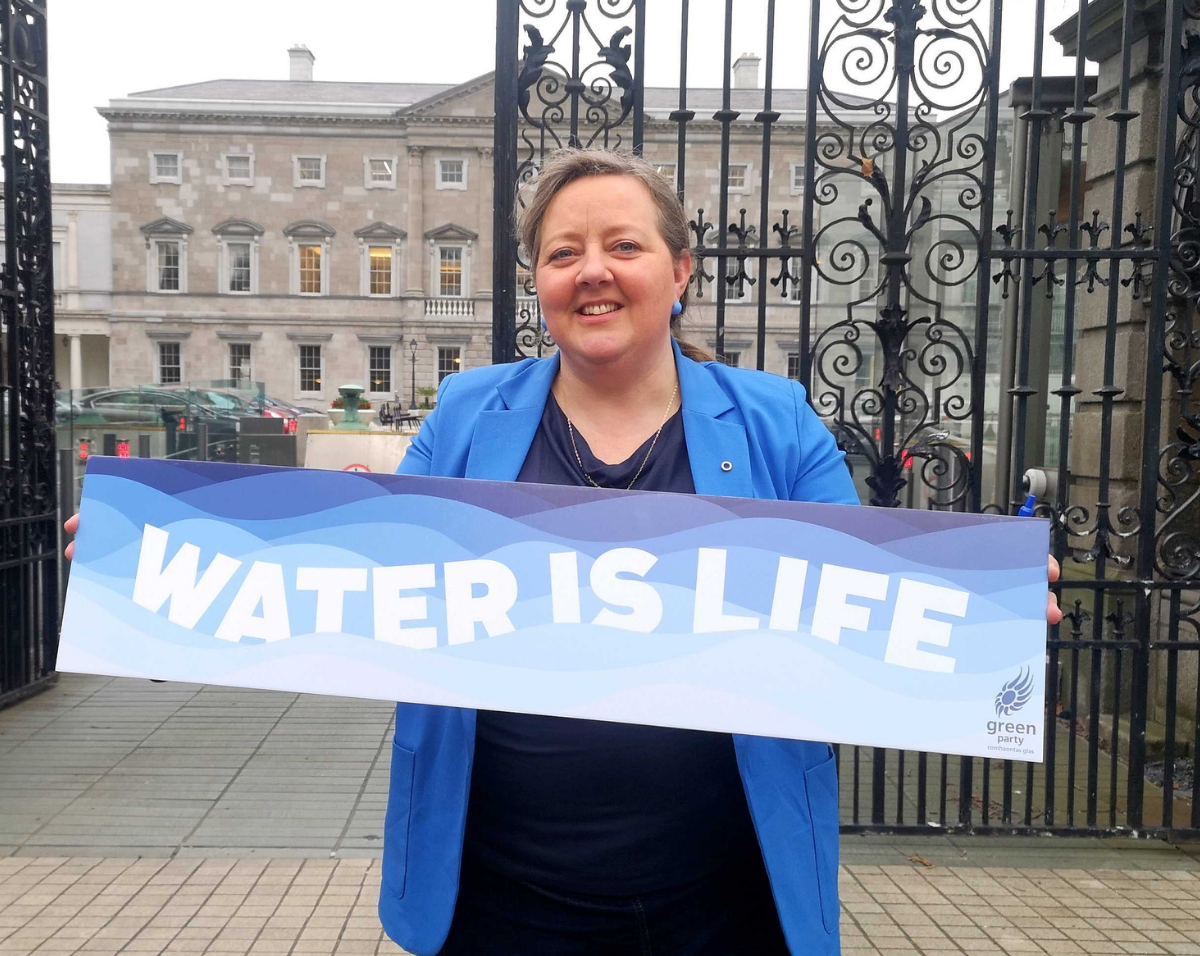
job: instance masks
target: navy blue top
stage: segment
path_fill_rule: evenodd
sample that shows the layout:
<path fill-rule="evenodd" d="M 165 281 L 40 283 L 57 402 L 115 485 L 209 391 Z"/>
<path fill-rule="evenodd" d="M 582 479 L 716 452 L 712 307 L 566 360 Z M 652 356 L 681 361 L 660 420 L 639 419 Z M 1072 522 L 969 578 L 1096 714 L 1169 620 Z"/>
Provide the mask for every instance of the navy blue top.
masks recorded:
<path fill-rule="evenodd" d="M 586 720 L 479 711 L 478 717 L 464 850 L 507 875 L 549 888 L 611 896 L 634 895 L 682 886 L 758 852 L 730 735 Z M 517 481 L 588 486 L 572 447 L 565 416 L 551 394 Z M 695 493 L 680 411 L 666 422 L 634 490 Z M 651 438 L 621 464 L 607 465 L 596 458 L 577 429 L 574 440 L 584 467 L 600 486 L 626 488 L 645 458 Z"/>

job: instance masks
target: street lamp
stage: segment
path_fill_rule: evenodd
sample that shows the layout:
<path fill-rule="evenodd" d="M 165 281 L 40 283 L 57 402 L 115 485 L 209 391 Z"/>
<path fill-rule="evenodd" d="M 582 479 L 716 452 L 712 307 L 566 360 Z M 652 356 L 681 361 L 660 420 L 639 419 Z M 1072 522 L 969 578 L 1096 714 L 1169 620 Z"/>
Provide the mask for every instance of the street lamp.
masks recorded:
<path fill-rule="evenodd" d="M 415 380 L 415 370 L 417 350 L 418 345 L 415 337 L 410 340 L 409 346 L 411 357 L 411 393 L 410 410 L 417 410 Z"/>

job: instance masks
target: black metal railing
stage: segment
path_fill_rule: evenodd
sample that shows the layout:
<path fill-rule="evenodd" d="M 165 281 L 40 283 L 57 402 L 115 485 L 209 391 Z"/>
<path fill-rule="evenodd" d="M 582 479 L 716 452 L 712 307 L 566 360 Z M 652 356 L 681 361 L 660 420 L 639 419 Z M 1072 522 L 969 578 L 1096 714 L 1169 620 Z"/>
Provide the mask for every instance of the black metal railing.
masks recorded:
<path fill-rule="evenodd" d="M 58 534 L 54 417 L 53 293 L 51 201 L 48 143 L 45 12 L 42 4 L 12 0 L 0 12 L 0 134 L 3 140 L 4 256 L 0 287 L 0 706 L 52 680 L 58 626 L 57 567 Z"/>
<path fill-rule="evenodd" d="M 775 19 L 791 9 L 766 0 L 765 11 L 724 0 L 719 49 L 690 34 L 690 3 L 677 0 L 670 35 L 647 35 L 645 0 L 497 0 L 493 360 L 542 354 L 552 347 L 527 299 L 517 302 L 519 266 L 527 295 L 534 291 L 510 226 L 525 187 L 550 151 L 569 144 L 629 148 L 668 166 L 692 219 L 694 267 L 689 327 L 728 361 L 750 352 L 758 368 L 796 376 L 848 455 L 867 504 L 1015 513 L 1028 484 L 1053 527 L 1051 550 L 1065 568 L 1058 590 L 1068 617 L 1048 632 L 1045 762 L 1039 765 L 847 747 L 838 752 L 845 829 L 1196 834 L 1200 829 L 1200 795 L 1194 769 L 1200 742 L 1200 416 L 1194 392 L 1200 373 L 1200 96 L 1200 4 L 1192 0 L 1080 0 L 1064 24 L 1048 23 L 1045 0 L 1019 6 L 997 0 L 825 0 L 808 6 L 807 80 L 801 90 L 775 87 L 776 51 L 796 52 Z M 765 52 L 762 84 L 734 83 L 734 15 L 759 17 Z M 1019 17 L 1032 43 L 1032 72 L 1003 88 L 999 79 L 1004 17 Z M 673 48 L 678 37 L 678 87 L 646 87 L 642 50 Z M 691 87 L 688 68 L 700 56 L 721 62 L 720 89 Z M 1047 76 L 1043 66 L 1051 42 L 1076 59 L 1068 75 Z M 792 182 L 777 180 L 792 159 Z"/>

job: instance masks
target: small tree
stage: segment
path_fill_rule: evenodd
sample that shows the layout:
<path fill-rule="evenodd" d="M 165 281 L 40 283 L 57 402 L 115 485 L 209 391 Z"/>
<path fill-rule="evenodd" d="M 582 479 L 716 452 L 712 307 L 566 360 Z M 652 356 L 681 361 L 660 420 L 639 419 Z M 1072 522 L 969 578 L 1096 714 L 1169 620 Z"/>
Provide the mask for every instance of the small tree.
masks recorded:
<path fill-rule="evenodd" d="M 422 397 L 421 408 L 426 409 L 431 409 L 431 400 L 437 393 L 437 389 L 433 387 L 420 387 L 416 390 Z"/>

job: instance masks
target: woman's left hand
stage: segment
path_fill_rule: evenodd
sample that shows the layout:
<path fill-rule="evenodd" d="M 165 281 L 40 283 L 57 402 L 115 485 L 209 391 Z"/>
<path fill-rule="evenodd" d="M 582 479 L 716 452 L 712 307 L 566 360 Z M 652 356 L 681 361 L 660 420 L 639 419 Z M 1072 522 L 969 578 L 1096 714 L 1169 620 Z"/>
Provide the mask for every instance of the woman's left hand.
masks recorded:
<path fill-rule="evenodd" d="M 1047 599 L 1047 609 L 1046 616 L 1048 624 L 1054 625 L 1059 623 L 1063 618 L 1063 614 L 1059 606 L 1056 594 L 1050 590 Z M 1048 578 L 1051 583 L 1056 582 L 1060 576 L 1060 566 L 1056 559 L 1050 556 L 1048 567 Z"/>

